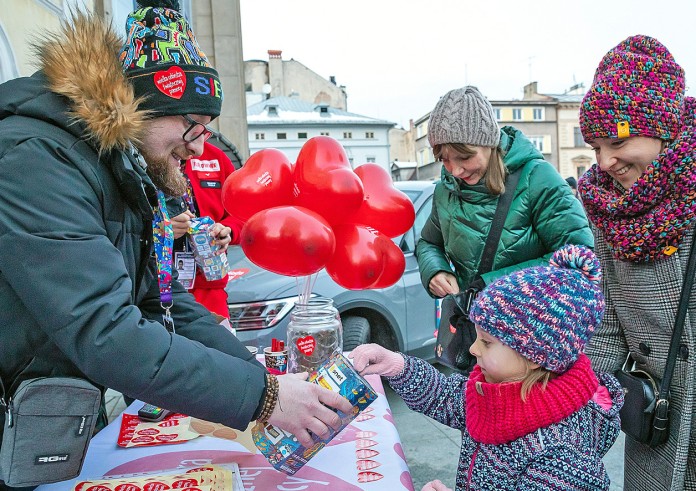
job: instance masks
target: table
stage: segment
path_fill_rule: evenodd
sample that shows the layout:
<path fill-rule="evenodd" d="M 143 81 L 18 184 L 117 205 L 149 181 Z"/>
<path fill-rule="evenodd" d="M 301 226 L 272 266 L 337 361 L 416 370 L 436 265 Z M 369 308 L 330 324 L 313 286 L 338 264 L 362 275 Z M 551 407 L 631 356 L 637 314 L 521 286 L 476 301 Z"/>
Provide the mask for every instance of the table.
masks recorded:
<path fill-rule="evenodd" d="M 372 404 L 292 477 L 276 471 L 260 453 L 252 454 L 241 445 L 232 441 L 203 436 L 180 444 L 125 448 L 118 447 L 116 443 L 121 423 L 121 415 L 95 436 L 91 441 L 82 471 L 78 479 L 40 486 L 37 491 L 70 491 L 78 481 L 108 476 L 141 472 L 152 472 L 180 467 L 202 466 L 206 464 L 237 462 L 246 491 L 301 491 L 405 490 L 414 491 L 413 484 L 380 377 L 370 374 L 367 379 L 379 396 Z M 136 400 L 125 412 L 135 414 L 142 403 Z"/>

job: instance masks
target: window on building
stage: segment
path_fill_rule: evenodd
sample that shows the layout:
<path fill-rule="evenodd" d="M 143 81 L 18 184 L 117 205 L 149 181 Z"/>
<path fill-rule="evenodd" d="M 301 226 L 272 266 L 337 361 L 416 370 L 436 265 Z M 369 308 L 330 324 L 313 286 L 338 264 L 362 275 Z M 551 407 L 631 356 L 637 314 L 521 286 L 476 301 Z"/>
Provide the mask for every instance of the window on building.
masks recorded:
<path fill-rule="evenodd" d="M 328 132 L 320 132 L 320 135 L 323 136 L 330 136 L 330 133 Z"/>
<path fill-rule="evenodd" d="M 544 118 L 544 112 L 542 108 L 533 108 L 533 120 L 538 121 L 542 121 Z"/>
<path fill-rule="evenodd" d="M 374 132 L 366 132 L 365 134 L 365 138 L 368 139 L 374 139 Z"/>
<path fill-rule="evenodd" d="M 497 121 L 500 121 L 501 119 L 501 109 L 499 108 L 494 108 L 495 117 Z"/>
<path fill-rule="evenodd" d="M 528 137 L 530 141 L 540 152 L 544 153 L 544 137 L 542 136 L 530 136 Z"/>
<path fill-rule="evenodd" d="M 367 157 L 366 160 L 367 163 L 376 163 L 376 158 L 374 157 Z"/>
<path fill-rule="evenodd" d="M 278 110 L 277 106 L 268 106 L 267 110 L 269 116 L 278 116 Z"/>
<path fill-rule="evenodd" d="M 277 133 L 277 139 L 279 140 L 283 140 L 287 139 L 287 133 Z"/>
<path fill-rule="evenodd" d="M 256 133 L 255 135 L 255 139 L 258 140 L 265 140 L 265 134 L 263 133 Z"/>
<path fill-rule="evenodd" d="M 298 132 L 298 139 L 307 139 L 307 132 Z"/>
<path fill-rule="evenodd" d="M 346 139 L 352 139 L 352 132 L 344 132 L 343 134 L 343 138 Z"/>
<path fill-rule="evenodd" d="M 417 138 L 421 138 L 427 134 L 427 125 L 426 123 L 422 123 L 416 126 L 416 136 Z"/>
<path fill-rule="evenodd" d="M 576 169 L 576 173 L 577 179 L 580 179 L 587 169 L 585 166 L 577 166 Z"/>
<path fill-rule="evenodd" d="M 577 147 L 584 147 L 585 145 L 584 139 L 581 131 L 580 127 L 574 127 L 573 130 L 574 142 L 574 146 Z"/>
<path fill-rule="evenodd" d="M 518 121 L 522 120 L 522 110 L 519 108 L 513 108 L 512 111 L 512 118 L 514 121 Z"/>

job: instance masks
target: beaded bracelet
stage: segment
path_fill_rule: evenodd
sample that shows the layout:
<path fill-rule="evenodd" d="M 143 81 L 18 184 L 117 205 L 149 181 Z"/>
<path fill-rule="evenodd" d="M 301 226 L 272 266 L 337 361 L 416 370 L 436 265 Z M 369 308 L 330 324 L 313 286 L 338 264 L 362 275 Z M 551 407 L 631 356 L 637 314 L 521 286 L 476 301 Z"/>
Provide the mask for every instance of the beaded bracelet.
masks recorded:
<path fill-rule="evenodd" d="M 279 384 L 276 376 L 272 374 L 266 374 L 266 393 L 262 409 L 257 419 L 257 420 L 265 423 L 270 417 L 274 410 L 278 400 L 279 392 Z"/>

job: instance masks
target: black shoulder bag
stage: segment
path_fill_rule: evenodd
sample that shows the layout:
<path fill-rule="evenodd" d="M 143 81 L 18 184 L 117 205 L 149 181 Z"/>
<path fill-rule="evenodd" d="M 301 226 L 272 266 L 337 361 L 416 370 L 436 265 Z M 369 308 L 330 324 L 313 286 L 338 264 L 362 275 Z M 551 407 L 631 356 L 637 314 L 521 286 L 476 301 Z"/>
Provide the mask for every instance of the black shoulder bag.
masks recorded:
<path fill-rule="evenodd" d="M 630 353 L 623 367 L 614 374 L 624 388 L 625 398 L 620 414 L 622 431 L 637 441 L 654 448 L 666 442 L 669 435 L 669 389 L 676 363 L 676 359 L 694 281 L 694 274 L 696 270 L 696 235 L 692 240 L 686 272 L 682 288 L 664 374 L 661 382 L 643 370 L 636 369 L 634 361 Z"/>
<path fill-rule="evenodd" d="M 482 283 L 481 275 L 491 271 L 504 225 L 521 173 L 521 167 L 508 176 L 505 183 L 505 192 L 500 196 L 483 251 L 476 276 L 474 281 L 464 292 L 448 295 L 442 300 L 440 325 L 438 331 L 435 353 L 438 362 L 451 368 L 464 372 L 470 371 L 476 362 L 475 358 L 468 352 L 476 337 L 474 326 L 468 318 L 469 310 L 476 296 L 480 290 L 478 285 Z"/>

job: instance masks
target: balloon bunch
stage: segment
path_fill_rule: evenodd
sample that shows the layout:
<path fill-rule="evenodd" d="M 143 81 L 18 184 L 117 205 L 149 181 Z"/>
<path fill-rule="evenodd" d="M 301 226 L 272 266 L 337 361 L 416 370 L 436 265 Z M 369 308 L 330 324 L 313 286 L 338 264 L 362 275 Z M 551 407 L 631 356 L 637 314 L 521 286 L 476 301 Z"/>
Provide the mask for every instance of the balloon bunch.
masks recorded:
<path fill-rule="evenodd" d="M 404 233 L 414 224 L 415 212 L 411 200 L 402 192 L 394 188 L 389 173 L 377 164 L 364 164 L 353 170 L 342 146 L 333 138 L 322 136 L 309 139 L 302 147 L 294 165 L 280 150 L 264 149 L 253 154 L 242 168 L 229 176 L 222 187 L 222 200 L 227 211 L 245 222 L 241 232 L 240 244 L 249 260 L 266 270 L 289 276 L 308 276 L 324 268 L 335 282 L 348 289 L 386 288 L 397 282 L 404 272 L 405 260 L 402 251 L 391 239 Z"/>

